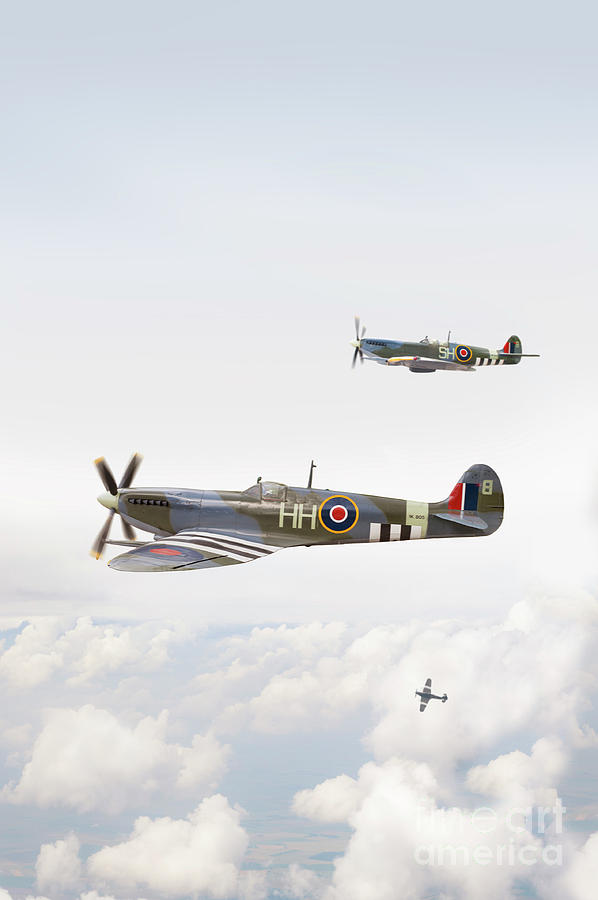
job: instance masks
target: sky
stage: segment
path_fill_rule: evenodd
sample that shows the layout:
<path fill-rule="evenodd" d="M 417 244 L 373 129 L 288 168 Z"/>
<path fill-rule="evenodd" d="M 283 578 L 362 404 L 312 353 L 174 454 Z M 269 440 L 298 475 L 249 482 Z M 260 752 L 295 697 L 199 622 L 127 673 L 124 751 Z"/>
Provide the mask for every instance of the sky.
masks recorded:
<path fill-rule="evenodd" d="M 589 898 L 598 873 L 596 621 L 597 466 L 593 346 L 596 316 L 596 11 L 589 3 L 472 4 L 204 2 L 80 4 L 60 1 L 6 6 L 0 36 L 2 140 L 0 175 L 4 509 L 1 521 L 0 898 L 151 900 L 155 897 L 345 900 L 496 897 Z M 115 572 L 87 553 L 104 520 L 93 459 L 104 454 L 118 477 L 134 450 L 145 454 L 136 484 L 243 490 L 258 477 L 303 485 L 313 457 L 316 486 L 429 501 L 443 499 L 466 468 L 481 461 L 497 470 L 505 491 L 505 523 L 487 540 L 289 550 L 245 567 L 151 576 Z M 356 313 L 374 338 L 417 339 L 427 335 L 498 349 L 513 332 L 538 359 L 462 377 L 440 372 L 427 378 L 370 364 L 350 370 Z M 557 799 L 569 809 L 561 832 L 554 812 L 546 834 L 535 820 L 514 831 L 512 810 L 555 806 Z M 429 675 L 450 700 L 420 716 L 412 694 Z M 442 844 L 464 848 L 455 864 L 439 864 L 429 853 Z M 489 807 L 497 827 L 482 831 L 474 812 Z M 496 860 L 500 845 L 516 849 L 513 863 Z M 471 861 L 482 840 L 492 859 Z"/>

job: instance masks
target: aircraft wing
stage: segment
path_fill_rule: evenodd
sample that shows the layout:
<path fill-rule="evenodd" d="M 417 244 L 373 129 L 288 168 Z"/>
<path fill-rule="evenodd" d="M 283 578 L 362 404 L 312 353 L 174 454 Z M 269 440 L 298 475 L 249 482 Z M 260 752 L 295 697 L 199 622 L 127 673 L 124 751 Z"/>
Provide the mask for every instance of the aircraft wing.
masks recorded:
<path fill-rule="evenodd" d="M 422 692 L 423 696 L 420 696 L 420 712 L 424 712 L 429 701 L 431 696 L 431 680 L 429 677 L 426 682 Z"/>
<path fill-rule="evenodd" d="M 166 571 L 183 571 L 249 562 L 271 554 L 281 548 L 254 541 L 250 538 L 240 538 L 236 535 L 216 532 L 182 531 L 170 537 L 148 542 L 112 559 L 108 564 L 112 568 L 123 571 L 149 572 Z"/>
<path fill-rule="evenodd" d="M 446 360 L 442 360 L 417 356 L 403 356 L 399 357 L 391 357 L 382 361 L 387 365 L 392 366 L 405 366 L 412 370 L 419 371 L 452 370 L 455 371 L 475 371 L 474 367 L 464 365 Z"/>

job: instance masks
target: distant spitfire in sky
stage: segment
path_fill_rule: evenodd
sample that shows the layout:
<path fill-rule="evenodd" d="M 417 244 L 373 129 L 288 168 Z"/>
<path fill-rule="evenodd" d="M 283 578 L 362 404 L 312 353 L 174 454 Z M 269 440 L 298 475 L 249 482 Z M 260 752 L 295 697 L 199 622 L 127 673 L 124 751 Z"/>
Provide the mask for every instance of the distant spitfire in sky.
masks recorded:
<path fill-rule="evenodd" d="M 509 336 L 502 349 L 492 350 L 472 345 L 450 342 L 450 334 L 445 342 L 426 338 L 417 342 L 401 341 L 379 338 L 365 339 L 366 327 L 361 327 L 359 318 L 355 317 L 356 339 L 350 343 L 355 348 L 352 365 L 355 366 L 358 358 L 362 363 L 365 359 L 389 366 L 403 366 L 416 373 L 425 373 L 440 370 L 471 372 L 477 367 L 490 366 L 514 365 L 519 363 L 523 357 L 536 357 L 540 354 L 523 354 L 521 340 L 515 335 Z"/>

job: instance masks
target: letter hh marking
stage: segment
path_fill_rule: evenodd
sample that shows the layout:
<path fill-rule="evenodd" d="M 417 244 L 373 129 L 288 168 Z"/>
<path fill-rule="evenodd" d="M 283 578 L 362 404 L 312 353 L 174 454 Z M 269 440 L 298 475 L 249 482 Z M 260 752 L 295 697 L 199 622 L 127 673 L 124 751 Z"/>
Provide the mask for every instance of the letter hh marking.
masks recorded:
<path fill-rule="evenodd" d="M 294 503 L 292 511 L 285 511 L 286 503 L 281 503 L 280 506 L 279 523 L 279 527 L 283 528 L 285 524 L 284 521 L 285 517 L 288 517 L 292 519 L 292 529 L 297 527 L 298 503 Z"/>
<path fill-rule="evenodd" d="M 318 508 L 316 504 L 312 504 L 312 512 L 304 512 L 304 504 L 300 503 L 298 506 L 298 522 L 297 526 L 293 523 L 293 527 L 303 528 L 303 519 L 305 518 L 311 521 L 311 530 L 315 530 L 317 519 L 317 512 Z"/>

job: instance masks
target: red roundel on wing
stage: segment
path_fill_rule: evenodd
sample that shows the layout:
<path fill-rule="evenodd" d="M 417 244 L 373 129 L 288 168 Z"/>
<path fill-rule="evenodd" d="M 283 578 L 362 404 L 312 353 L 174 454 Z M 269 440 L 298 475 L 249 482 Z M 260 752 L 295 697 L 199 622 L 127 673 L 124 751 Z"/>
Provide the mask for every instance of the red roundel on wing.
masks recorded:
<path fill-rule="evenodd" d="M 348 513 L 345 507 L 340 505 L 338 505 L 331 508 L 330 515 L 333 520 L 334 521 L 339 523 L 344 521 L 347 517 Z"/>
<path fill-rule="evenodd" d="M 158 555 L 175 556 L 182 555 L 181 552 L 175 549 L 167 548 L 151 548 L 150 552 Z"/>

